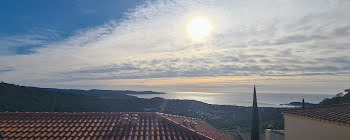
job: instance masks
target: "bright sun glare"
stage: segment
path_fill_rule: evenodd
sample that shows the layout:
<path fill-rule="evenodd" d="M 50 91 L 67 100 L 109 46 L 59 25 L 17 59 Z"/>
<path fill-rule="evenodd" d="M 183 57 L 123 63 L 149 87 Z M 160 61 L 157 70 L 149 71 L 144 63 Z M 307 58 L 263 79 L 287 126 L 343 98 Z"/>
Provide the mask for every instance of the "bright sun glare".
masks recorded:
<path fill-rule="evenodd" d="M 187 32 L 189 37 L 193 40 L 197 42 L 200 42 L 204 40 L 205 38 L 209 36 L 213 29 L 212 23 L 207 19 L 205 18 L 198 17 L 193 19 L 187 24 Z"/>

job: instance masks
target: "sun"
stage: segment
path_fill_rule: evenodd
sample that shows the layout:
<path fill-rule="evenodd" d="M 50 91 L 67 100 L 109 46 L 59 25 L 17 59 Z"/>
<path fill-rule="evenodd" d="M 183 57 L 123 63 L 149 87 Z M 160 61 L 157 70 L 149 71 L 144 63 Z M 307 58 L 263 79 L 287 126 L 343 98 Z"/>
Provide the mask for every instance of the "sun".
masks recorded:
<path fill-rule="evenodd" d="M 211 33 L 213 29 L 212 23 L 207 19 L 206 18 L 198 17 L 190 20 L 190 21 L 187 25 L 187 31 L 189 38 L 191 38 L 193 41 L 200 42 L 207 38 Z"/>

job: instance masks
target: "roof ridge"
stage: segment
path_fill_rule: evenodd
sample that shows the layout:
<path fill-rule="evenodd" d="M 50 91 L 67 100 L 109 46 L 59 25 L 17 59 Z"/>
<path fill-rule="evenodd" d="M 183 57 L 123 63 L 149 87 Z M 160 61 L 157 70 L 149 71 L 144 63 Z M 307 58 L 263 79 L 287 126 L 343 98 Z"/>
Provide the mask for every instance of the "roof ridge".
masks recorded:
<path fill-rule="evenodd" d="M 312 119 L 321 120 L 319 121 L 333 122 L 339 124 L 343 124 L 349 126 L 350 126 L 350 104 L 336 104 L 338 105 L 323 106 L 307 108 L 305 108 L 291 109 L 282 111 L 282 114 L 285 115 L 290 115 L 295 116 L 304 117 Z"/>
<path fill-rule="evenodd" d="M 312 109 L 323 108 L 331 107 L 346 106 L 350 106 L 350 103 L 345 103 L 341 104 L 337 104 L 329 105 L 325 105 L 321 106 L 323 105 L 311 107 L 299 108 L 293 108 L 285 110 L 280 111 L 283 113 L 288 113 L 289 111 L 304 110 Z"/>
<path fill-rule="evenodd" d="M 169 122 L 175 125 L 176 126 L 178 126 L 196 134 L 201 137 L 209 140 L 214 140 L 214 139 L 208 136 L 201 133 L 200 132 L 185 126 L 175 121 L 171 120 L 171 119 L 164 116 L 165 115 L 172 115 L 172 117 L 178 117 L 178 115 L 167 114 L 158 112 L 155 112 L 156 114 Z M 180 117 L 183 118 L 188 118 L 186 117 L 182 116 Z M 194 120 L 198 120 L 200 119 L 196 119 Z M 189 118 L 190 118 L 192 117 L 188 117 Z"/>
<path fill-rule="evenodd" d="M 177 115 L 172 114 L 168 114 L 159 112 L 155 112 L 161 115 L 169 116 L 174 117 L 182 118 L 194 120 L 201 120 L 199 118 L 189 117 Z"/>

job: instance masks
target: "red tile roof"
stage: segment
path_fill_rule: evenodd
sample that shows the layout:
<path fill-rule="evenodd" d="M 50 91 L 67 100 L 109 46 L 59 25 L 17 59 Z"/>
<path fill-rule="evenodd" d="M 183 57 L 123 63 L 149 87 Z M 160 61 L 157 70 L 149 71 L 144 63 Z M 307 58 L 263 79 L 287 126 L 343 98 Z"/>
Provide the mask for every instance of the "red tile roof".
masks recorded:
<path fill-rule="evenodd" d="M 196 118 L 185 117 L 176 115 L 162 114 L 160 112 L 160 115 L 166 118 L 174 123 L 176 123 L 180 125 L 198 133 L 209 138 L 211 138 L 217 140 L 228 140 L 231 138 L 229 138 L 223 134 L 223 133 L 212 127 L 208 124 Z"/>
<path fill-rule="evenodd" d="M 40 113 L 28 112 L 18 112 L 14 113 L 6 112 L 2 112 L 0 115 L 0 132 L 3 136 L 3 140 L 12 139 L 43 139 L 52 140 L 56 139 L 71 140 L 89 139 L 93 140 L 106 139 L 112 140 L 116 139 L 125 140 L 185 140 L 189 139 L 198 140 L 211 140 L 215 139 L 220 140 L 226 140 L 230 139 L 220 132 L 206 123 L 198 119 L 159 113 L 144 112 L 140 113 L 134 112 L 103 112 L 59 113 L 50 113 L 44 112 Z"/>
<path fill-rule="evenodd" d="M 283 114 L 287 114 L 292 115 L 306 117 L 313 119 L 315 119 L 325 121 L 339 123 L 347 125 L 350 125 L 350 104 L 343 104 L 339 105 L 324 106 L 307 108 L 302 109 L 302 108 L 297 109 L 293 109 L 282 111 Z"/>

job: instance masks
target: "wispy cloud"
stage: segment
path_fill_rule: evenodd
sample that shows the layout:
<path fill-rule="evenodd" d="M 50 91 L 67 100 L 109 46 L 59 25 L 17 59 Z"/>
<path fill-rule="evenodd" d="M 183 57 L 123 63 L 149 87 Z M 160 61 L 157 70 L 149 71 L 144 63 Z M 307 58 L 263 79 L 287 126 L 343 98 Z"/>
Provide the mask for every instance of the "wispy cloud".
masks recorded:
<path fill-rule="evenodd" d="M 51 42 L 60 38 L 59 32 L 54 30 L 46 29 L 37 29 L 37 31 L 30 31 L 29 33 L 21 35 L 14 35 L 2 37 L 0 39 L 0 56 L 3 55 L 15 55 L 28 54 L 35 53 L 36 49 L 42 47 L 43 47 Z"/>
<path fill-rule="evenodd" d="M 13 71 L 15 69 L 11 68 L 0 68 L 0 74 L 7 72 Z"/>
<path fill-rule="evenodd" d="M 349 62 L 350 45 L 349 22 L 350 2 L 345 0 L 276 1 L 272 0 L 261 1 L 257 0 L 239 1 L 224 0 L 215 2 L 210 0 L 193 1 L 181 0 L 176 1 L 164 0 L 148 1 L 127 13 L 125 18 L 117 22 L 111 21 L 102 26 L 78 31 L 72 36 L 66 39 L 54 42 L 43 39 L 39 36 L 5 38 L 0 41 L 1 46 L 20 46 L 24 44 L 30 45 L 45 46 L 37 49 L 29 55 L 13 56 L 0 56 L 0 63 L 16 69 L 2 74 L 4 80 L 41 85 L 58 85 L 70 81 L 102 81 L 130 79 L 172 78 L 181 77 L 189 78 L 204 77 L 232 77 L 239 76 L 252 77 L 259 76 L 265 79 L 277 76 L 287 76 L 301 79 L 301 76 L 317 79 L 315 76 L 349 77 L 350 68 L 345 64 Z M 186 32 L 186 25 L 190 19 L 199 16 L 206 17 L 212 21 L 214 26 L 213 34 L 205 43 L 195 43 L 188 39 Z M 229 84 L 236 84 L 233 80 Z"/>

